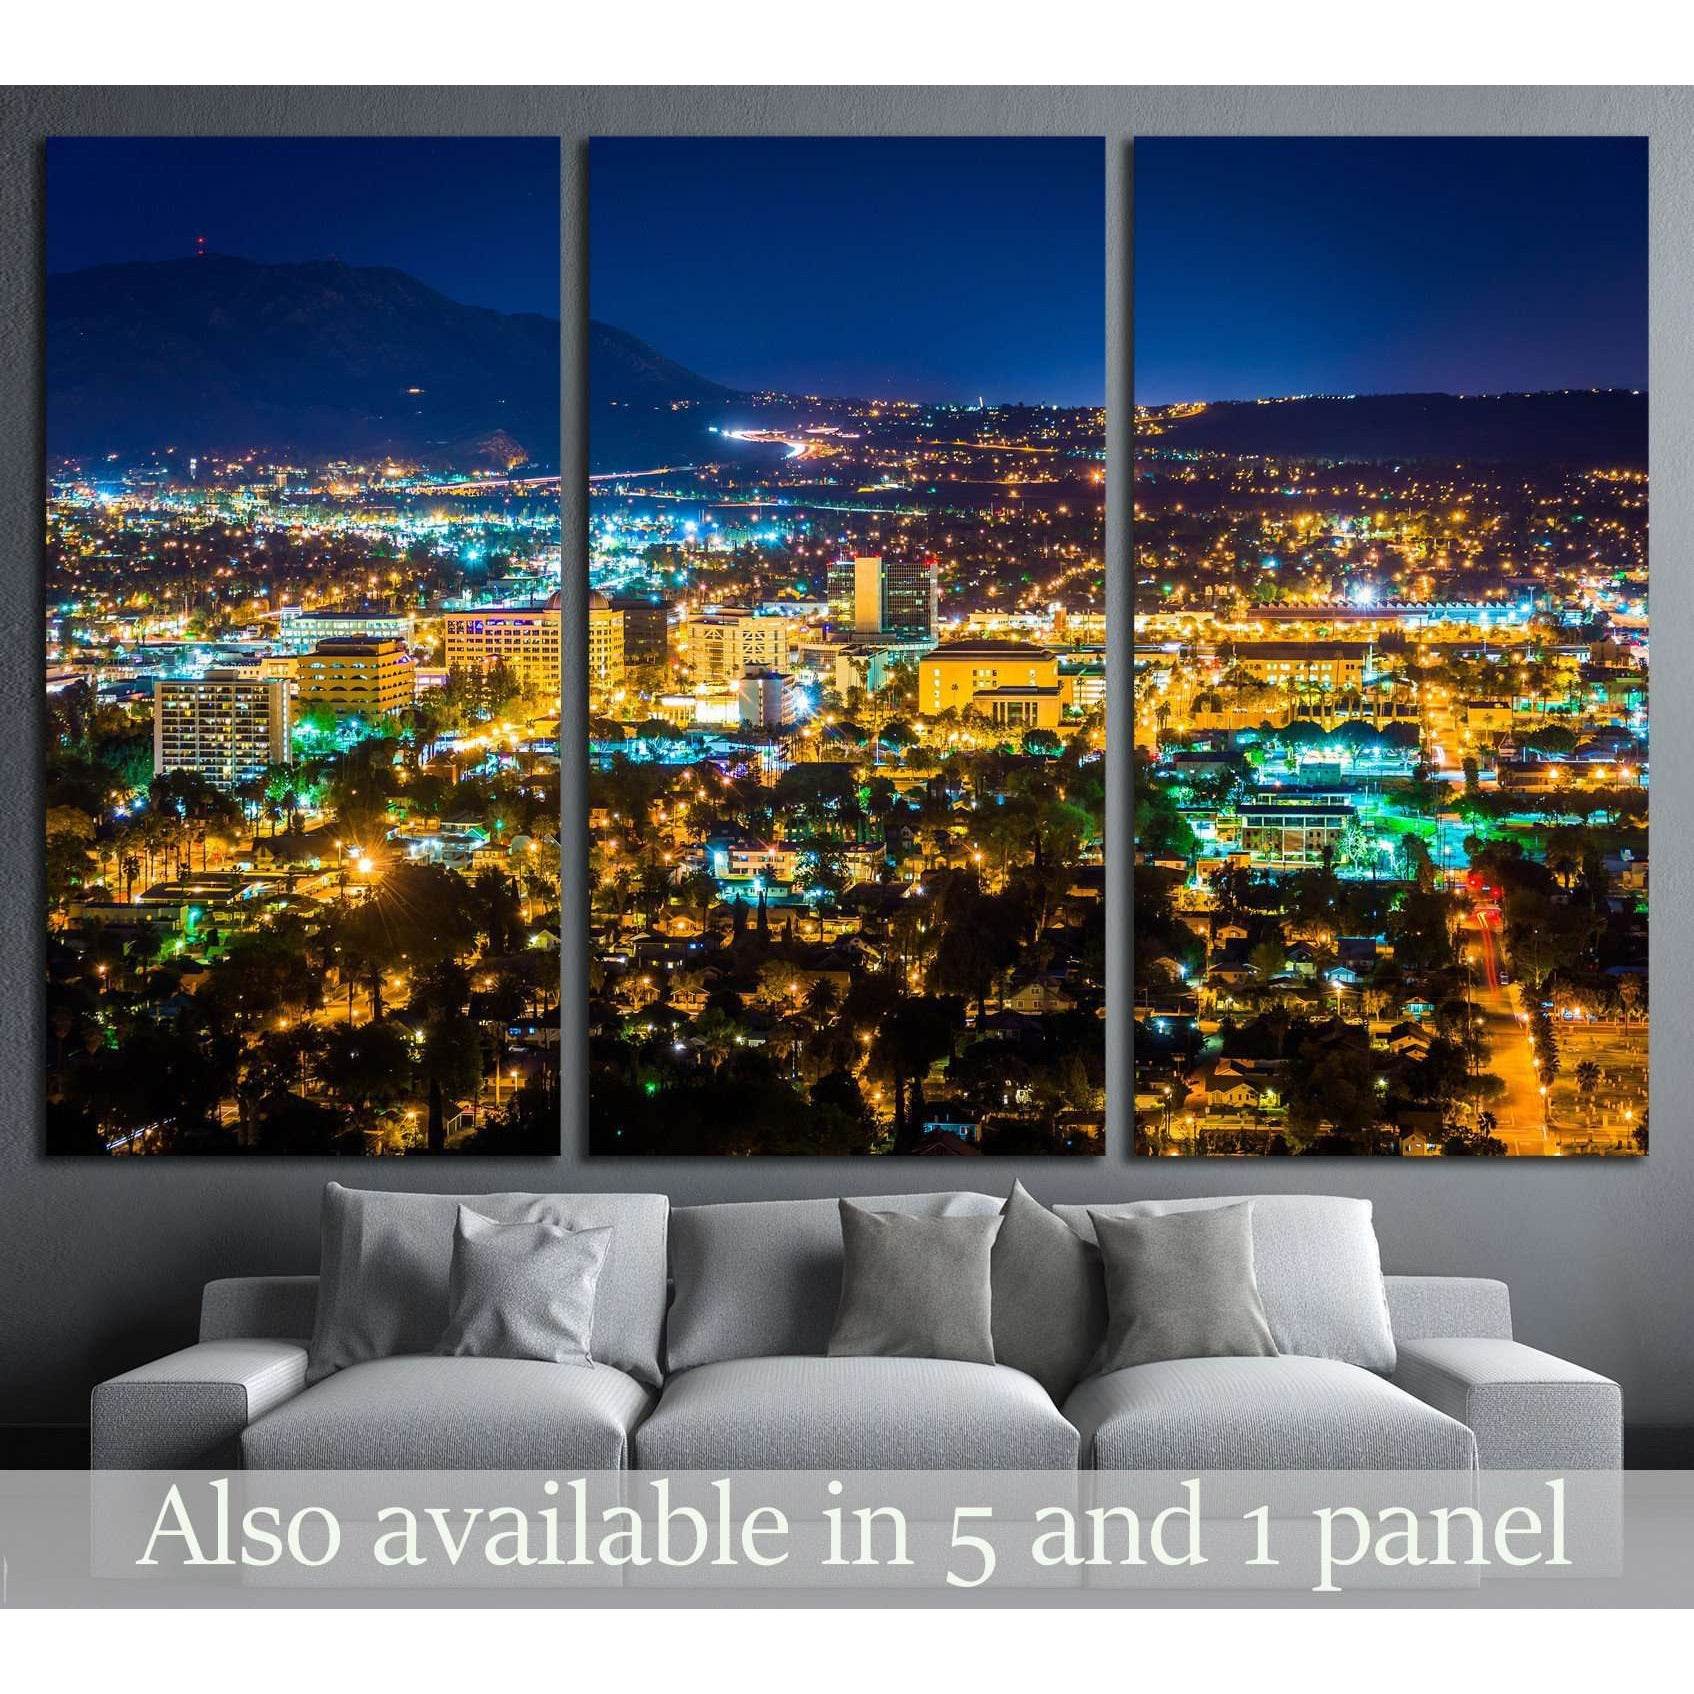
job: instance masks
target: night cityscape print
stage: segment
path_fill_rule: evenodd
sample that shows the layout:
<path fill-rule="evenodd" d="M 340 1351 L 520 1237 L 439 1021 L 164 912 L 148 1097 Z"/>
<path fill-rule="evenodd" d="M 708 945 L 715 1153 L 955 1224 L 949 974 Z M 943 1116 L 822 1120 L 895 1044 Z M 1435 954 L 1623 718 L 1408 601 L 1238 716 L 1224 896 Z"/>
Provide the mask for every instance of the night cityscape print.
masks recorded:
<path fill-rule="evenodd" d="M 48 1151 L 65 1155 L 549 1153 L 559 1150 L 559 147 L 553 140 L 70 140 L 48 146 L 46 352 L 46 1078 Z"/>
<path fill-rule="evenodd" d="M 1648 929 L 1647 160 L 1644 140 L 1564 139 L 1148 139 L 1135 143 L 1134 1115 L 1136 1152 L 1150 1156 L 1324 1155 L 1493 1156 L 1643 1155 L 1648 1149 Z"/>
<path fill-rule="evenodd" d="M 1104 155 L 1100 140 L 610 139 L 591 143 L 589 541 L 590 1151 L 626 1155 L 1098 1155 L 1104 1147 Z"/>

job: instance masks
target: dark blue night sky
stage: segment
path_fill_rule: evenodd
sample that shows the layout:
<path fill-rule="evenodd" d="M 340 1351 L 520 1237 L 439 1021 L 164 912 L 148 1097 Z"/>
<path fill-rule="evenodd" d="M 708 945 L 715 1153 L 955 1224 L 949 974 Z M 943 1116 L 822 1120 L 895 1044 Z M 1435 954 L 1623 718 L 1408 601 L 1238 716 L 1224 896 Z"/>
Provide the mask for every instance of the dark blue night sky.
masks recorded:
<path fill-rule="evenodd" d="M 552 138 L 306 138 L 59 138 L 48 143 L 47 269 L 52 273 L 117 261 L 183 258 L 193 253 L 196 236 L 205 236 L 208 250 L 268 262 L 336 258 L 353 265 L 395 266 L 462 303 L 557 316 L 559 309 L 559 143 Z"/>
<path fill-rule="evenodd" d="M 615 139 L 595 140 L 590 151 L 591 314 L 650 342 L 662 353 L 729 386 L 866 397 L 1101 404 L 1104 396 L 1104 148 L 1099 139 Z"/>
<path fill-rule="evenodd" d="M 1647 144 L 1633 138 L 1177 139 L 1140 140 L 1135 147 L 1135 398 L 1145 404 L 1318 393 L 1437 391 L 1473 393 L 1583 387 L 1647 387 Z"/>

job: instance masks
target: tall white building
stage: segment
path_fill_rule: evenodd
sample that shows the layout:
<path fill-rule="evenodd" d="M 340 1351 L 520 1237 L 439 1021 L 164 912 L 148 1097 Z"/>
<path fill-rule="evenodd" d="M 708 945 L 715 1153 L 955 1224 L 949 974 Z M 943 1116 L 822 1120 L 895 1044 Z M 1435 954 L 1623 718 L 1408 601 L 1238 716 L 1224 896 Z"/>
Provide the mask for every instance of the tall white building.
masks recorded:
<path fill-rule="evenodd" d="M 771 670 L 755 668 L 745 673 L 737 684 L 739 700 L 739 720 L 741 728 L 774 731 L 791 726 L 800 717 L 800 698 L 793 676 Z"/>
<path fill-rule="evenodd" d="M 233 789 L 271 765 L 292 763 L 290 684 L 284 677 L 260 677 L 231 670 L 211 670 L 198 679 L 156 679 L 154 686 L 154 773 L 190 769 L 222 789 Z"/>
<path fill-rule="evenodd" d="M 784 617 L 759 615 L 740 609 L 690 616 L 684 628 L 685 653 L 695 682 L 721 687 L 737 683 L 750 669 L 787 670 L 794 633 L 794 621 Z"/>

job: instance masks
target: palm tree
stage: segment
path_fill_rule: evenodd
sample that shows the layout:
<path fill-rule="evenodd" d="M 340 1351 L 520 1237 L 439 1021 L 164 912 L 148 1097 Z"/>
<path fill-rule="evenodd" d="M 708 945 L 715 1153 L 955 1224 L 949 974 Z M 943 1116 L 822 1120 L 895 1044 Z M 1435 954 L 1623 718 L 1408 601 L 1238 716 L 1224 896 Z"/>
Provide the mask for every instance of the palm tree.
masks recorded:
<path fill-rule="evenodd" d="M 880 1022 L 870 1056 L 871 1068 L 891 1078 L 894 1095 L 894 1134 L 899 1149 L 906 1150 L 916 1138 L 916 1125 L 907 1118 L 907 1083 L 921 1089 L 921 1079 L 936 1061 L 951 1055 L 954 1037 L 948 1016 L 936 1002 L 924 1000 L 902 1000 Z"/>
<path fill-rule="evenodd" d="M 694 1035 L 714 1071 L 721 1067 L 733 1049 L 737 1033 L 737 1025 L 717 1007 L 709 1007 L 696 1022 Z"/>
<path fill-rule="evenodd" d="M 1574 1076 L 1579 1094 L 1582 1098 L 1586 1109 L 1592 1116 L 1594 1095 L 1601 1078 L 1600 1066 L 1592 1059 L 1583 1059 L 1575 1068 Z"/>
<path fill-rule="evenodd" d="M 234 792 L 241 805 L 244 819 L 250 823 L 256 822 L 264 807 L 267 783 L 265 773 L 261 773 L 237 784 Z"/>

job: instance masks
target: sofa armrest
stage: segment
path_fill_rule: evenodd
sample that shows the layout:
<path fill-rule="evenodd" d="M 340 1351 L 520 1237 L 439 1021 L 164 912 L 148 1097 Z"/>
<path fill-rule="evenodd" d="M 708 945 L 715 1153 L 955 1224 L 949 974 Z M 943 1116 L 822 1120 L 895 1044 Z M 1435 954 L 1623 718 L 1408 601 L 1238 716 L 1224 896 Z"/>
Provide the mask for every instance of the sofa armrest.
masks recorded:
<path fill-rule="evenodd" d="M 100 1383 L 93 1391 L 91 1407 L 92 1465 L 95 1470 L 201 1467 L 234 1461 L 241 1432 L 253 1421 L 305 1388 L 307 1352 L 303 1344 L 273 1339 L 225 1340 L 203 1342 Z"/>
<path fill-rule="evenodd" d="M 319 1278 L 315 1275 L 273 1275 L 217 1279 L 204 1285 L 198 1337 L 201 1342 L 256 1338 L 304 1340 L 313 1334 Z"/>
<path fill-rule="evenodd" d="M 1479 1465 L 1485 1470 L 1615 1470 L 1622 1466 L 1621 1388 L 1608 1378 L 1515 1341 L 1485 1338 L 1431 1338 L 1400 1342 L 1393 1382 L 1405 1391 L 1470 1427 L 1476 1437 Z"/>
<path fill-rule="evenodd" d="M 1513 1335 L 1508 1285 L 1498 1280 L 1472 1277 L 1387 1275 L 1384 1280 L 1392 1330 L 1397 1344 L 1437 1337 L 1482 1337 L 1509 1340 Z"/>

